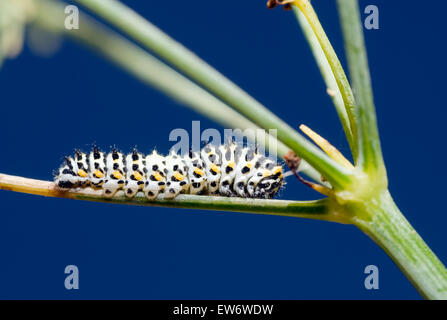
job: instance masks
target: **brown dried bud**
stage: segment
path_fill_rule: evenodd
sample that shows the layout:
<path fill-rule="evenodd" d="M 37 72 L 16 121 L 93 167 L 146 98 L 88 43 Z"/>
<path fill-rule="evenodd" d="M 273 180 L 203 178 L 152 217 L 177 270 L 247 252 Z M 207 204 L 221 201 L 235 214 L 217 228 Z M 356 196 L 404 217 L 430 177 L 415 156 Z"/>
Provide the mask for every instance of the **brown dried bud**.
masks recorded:
<path fill-rule="evenodd" d="M 267 8 L 272 9 L 276 7 L 278 5 L 276 0 L 268 0 L 267 3 Z"/>
<path fill-rule="evenodd" d="M 292 10 L 292 5 L 291 3 L 288 3 L 284 4 L 283 8 L 285 11 L 289 11 Z"/>
<path fill-rule="evenodd" d="M 283 156 L 283 160 L 284 159 L 286 164 L 290 169 L 293 172 L 297 172 L 298 169 L 301 161 L 301 158 L 294 153 L 294 152 L 290 150 L 288 153 Z"/>

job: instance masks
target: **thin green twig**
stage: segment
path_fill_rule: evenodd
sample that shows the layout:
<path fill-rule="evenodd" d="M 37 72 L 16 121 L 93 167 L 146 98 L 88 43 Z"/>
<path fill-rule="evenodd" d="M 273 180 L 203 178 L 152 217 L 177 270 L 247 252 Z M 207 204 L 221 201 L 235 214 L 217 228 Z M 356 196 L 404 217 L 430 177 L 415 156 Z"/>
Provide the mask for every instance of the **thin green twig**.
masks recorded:
<path fill-rule="evenodd" d="M 382 156 L 379 136 L 376 121 L 376 116 L 369 71 L 366 50 L 364 42 L 362 25 L 357 0 L 337 0 L 340 17 L 351 80 L 353 85 L 357 105 L 355 109 L 357 119 L 358 133 L 358 147 L 359 149 L 358 164 L 365 172 L 374 174 L 382 180 L 386 185 L 386 174 Z"/>
<path fill-rule="evenodd" d="M 324 199 L 312 201 L 266 200 L 267 199 L 250 199 L 230 197 L 204 196 L 182 194 L 171 200 L 165 200 L 160 196 L 154 200 L 148 200 L 141 192 L 132 198 L 127 198 L 121 190 L 113 198 L 109 199 L 104 198 L 102 194 L 102 190 L 95 190 L 90 188 L 86 188 L 64 192 L 57 189 L 53 182 L 8 175 L 0 173 L 0 189 L 31 194 L 42 196 L 110 203 L 145 206 L 153 206 L 194 209 L 226 211 L 273 215 L 306 218 L 344 223 L 346 222 L 334 212 L 329 210 L 329 199 Z"/>
<path fill-rule="evenodd" d="M 293 10 L 299 23 L 305 37 L 309 45 L 322 76 L 327 88 L 327 92 L 331 99 L 334 105 L 348 141 L 351 150 L 354 158 L 356 158 L 357 150 L 356 142 L 353 135 L 349 118 L 341 93 L 338 87 L 336 79 L 324 52 L 312 28 L 299 8 L 293 5 Z"/>
<path fill-rule="evenodd" d="M 309 0 L 295 0 L 294 3 L 299 9 L 305 17 L 308 23 L 311 27 L 314 35 L 317 39 L 329 65 L 335 78 L 339 90 L 342 97 L 345 110 L 348 117 L 352 135 L 352 139 L 351 143 L 354 147 L 351 151 L 353 154 L 354 162 L 357 163 L 358 148 L 357 141 L 357 122 L 355 110 L 355 100 L 349 83 L 343 68 L 320 22 L 317 15 L 312 6 Z M 347 136 L 348 140 L 349 142 L 349 136 Z"/>

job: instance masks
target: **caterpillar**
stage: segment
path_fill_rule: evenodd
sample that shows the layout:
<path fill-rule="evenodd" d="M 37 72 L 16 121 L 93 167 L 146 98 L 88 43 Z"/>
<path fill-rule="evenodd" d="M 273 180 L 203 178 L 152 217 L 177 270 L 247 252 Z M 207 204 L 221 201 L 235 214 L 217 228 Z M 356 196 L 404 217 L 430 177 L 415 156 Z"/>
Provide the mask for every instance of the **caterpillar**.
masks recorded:
<path fill-rule="evenodd" d="M 282 166 L 249 147 L 244 147 L 233 143 L 217 146 L 210 144 L 205 146 L 198 152 L 190 151 L 188 155 L 182 156 L 172 152 L 166 156 L 160 155 L 155 150 L 150 154 L 144 155 L 136 149 L 126 155 L 115 148 L 106 154 L 94 146 L 89 155 L 76 149 L 74 156 L 65 157 L 65 161 L 56 173 L 54 181 L 57 188 L 65 191 L 78 188 L 90 187 L 103 190 L 103 197 L 108 198 L 113 197 L 118 190 L 123 190 L 125 195 L 131 199 L 140 191 L 150 200 L 154 199 L 161 193 L 165 199 L 172 199 L 181 193 L 202 195 L 217 195 L 229 197 L 262 198 L 268 199 L 273 198 L 284 184 Z"/>

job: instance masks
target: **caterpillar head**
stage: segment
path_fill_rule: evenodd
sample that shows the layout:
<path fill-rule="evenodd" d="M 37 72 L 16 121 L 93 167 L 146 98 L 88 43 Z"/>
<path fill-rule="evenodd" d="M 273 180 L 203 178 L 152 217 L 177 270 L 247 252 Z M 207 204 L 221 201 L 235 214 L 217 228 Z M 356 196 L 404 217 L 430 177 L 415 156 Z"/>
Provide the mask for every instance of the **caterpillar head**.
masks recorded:
<path fill-rule="evenodd" d="M 269 199 L 274 197 L 283 184 L 282 166 L 275 166 L 271 171 L 265 170 L 263 176 L 256 185 L 253 185 L 254 189 L 253 196 L 258 198 L 262 198 Z"/>

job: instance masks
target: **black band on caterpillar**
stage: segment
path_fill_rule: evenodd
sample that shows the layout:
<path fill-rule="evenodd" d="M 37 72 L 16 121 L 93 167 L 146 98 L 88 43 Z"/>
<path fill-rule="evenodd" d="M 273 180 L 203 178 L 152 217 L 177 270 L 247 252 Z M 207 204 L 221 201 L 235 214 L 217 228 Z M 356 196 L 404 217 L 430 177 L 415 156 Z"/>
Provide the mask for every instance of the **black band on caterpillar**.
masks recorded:
<path fill-rule="evenodd" d="M 207 145 L 199 152 L 190 152 L 188 156 L 181 156 L 175 153 L 171 153 L 167 156 L 163 156 L 154 151 L 150 154 L 145 156 L 136 150 L 126 155 L 114 149 L 107 154 L 103 153 L 96 146 L 88 155 L 76 149 L 74 157 L 66 157 L 65 162 L 60 168 L 55 178 L 55 183 L 58 188 L 65 190 L 89 186 L 93 188 L 102 189 L 104 197 L 113 197 L 117 191 L 122 189 L 127 197 L 133 197 L 137 192 L 142 191 L 148 199 L 153 199 L 162 193 L 166 199 L 175 198 L 179 193 L 217 195 L 256 198 L 273 198 L 284 184 L 282 166 L 259 154 L 251 148 L 239 146 L 233 143 L 216 147 L 212 145 Z"/>

